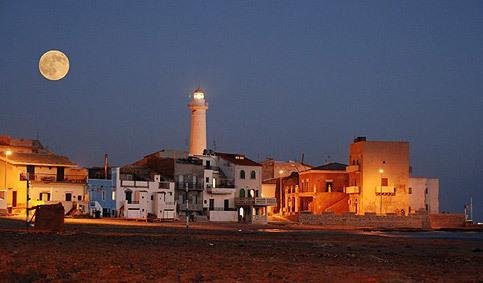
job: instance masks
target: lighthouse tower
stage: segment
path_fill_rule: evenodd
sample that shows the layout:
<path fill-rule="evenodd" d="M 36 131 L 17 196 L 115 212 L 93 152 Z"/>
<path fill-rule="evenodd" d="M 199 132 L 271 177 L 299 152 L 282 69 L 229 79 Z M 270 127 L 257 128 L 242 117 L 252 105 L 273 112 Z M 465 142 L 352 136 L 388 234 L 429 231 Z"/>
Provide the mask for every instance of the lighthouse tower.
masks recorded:
<path fill-rule="evenodd" d="M 208 104 L 205 99 L 205 95 L 203 90 L 200 86 L 193 92 L 191 101 L 188 105 L 188 107 L 191 111 L 191 125 L 190 138 L 189 155 L 202 155 L 204 150 L 207 148 L 206 133 L 206 112 L 208 108 Z"/>

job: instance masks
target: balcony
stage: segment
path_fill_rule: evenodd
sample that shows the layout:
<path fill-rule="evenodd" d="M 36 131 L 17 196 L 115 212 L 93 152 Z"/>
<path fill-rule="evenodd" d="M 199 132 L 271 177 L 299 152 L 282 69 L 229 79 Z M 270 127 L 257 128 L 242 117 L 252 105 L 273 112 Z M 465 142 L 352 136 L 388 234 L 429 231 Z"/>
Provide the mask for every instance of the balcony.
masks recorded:
<path fill-rule="evenodd" d="M 357 186 L 348 186 L 350 187 L 345 187 L 345 193 L 348 194 L 358 194 L 359 192 L 359 187 Z"/>
<path fill-rule="evenodd" d="M 47 183 L 77 183 L 81 184 L 86 182 L 87 176 L 85 175 L 73 175 L 67 174 L 63 176 L 57 175 L 57 174 L 35 173 L 34 174 L 30 173 L 29 175 L 29 179 L 30 181 Z M 19 180 L 22 181 L 27 181 L 27 174 L 25 173 L 20 173 Z"/>
<path fill-rule="evenodd" d="M 346 167 L 346 172 L 350 173 L 353 172 L 358 172 L 359 170 L 359 165 L 350 165 Z"/>
<path fill-rule="evenodd" d="M 189 203 L 188 206 L 189 211 L 202 211 L 203 209 L 203 205 L 200 203 L 197 204 Z M 185 212 L 186 210 L 186 203 L 178 203 L 177 206 L 177 210 L 180 212 Z"/>
<path fill-rule="evenodd" d="M 394 194 L 395 192 L 395 188 L 391 186 L 376 186 L 376 194 Z"/>
<path fill-rule="evenodd" d="M 203 184 L 199 183 L 182 183 L 178 182 L 177 184 L 176 182 L 176 190 L 185 190 L 187 185 L 188 189 L 188 190 L 203 191 L 204 189 L 204 188 Z"/>
<path fill-rule="evenodd" d="M 276 206 L 277 202 L 276 198 L 259 198 L 261 197 L 252 198 L 246 197 L 248 198 L 235 198 L 235 205 L 238 206 Z"/>
<path fill-rule="evenodd" d="M 207 192 L 211 194 L 216 194 L 220 195 L 231 194 L 235 192 L 234 187 L 234 185 L 231 189 L 231 187 L 218 187 L 214 188 L 209 185 L 207 185 Z"/>

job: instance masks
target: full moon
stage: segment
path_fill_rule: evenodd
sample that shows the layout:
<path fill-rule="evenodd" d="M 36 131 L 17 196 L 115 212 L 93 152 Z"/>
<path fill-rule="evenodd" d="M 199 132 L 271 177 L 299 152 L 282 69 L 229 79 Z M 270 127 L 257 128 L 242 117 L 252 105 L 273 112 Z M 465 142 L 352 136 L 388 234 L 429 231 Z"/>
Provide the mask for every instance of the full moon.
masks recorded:
<path fill-rule="evenodd" d="M 39 64 L 39 69 L 42 76 L 49 80 L 59 80 L 66 76 L 69 70 L 69 61 L 67 56 L 62 52 L 58 50 L 51 50 L 46 52 L 40 57 Z"/>

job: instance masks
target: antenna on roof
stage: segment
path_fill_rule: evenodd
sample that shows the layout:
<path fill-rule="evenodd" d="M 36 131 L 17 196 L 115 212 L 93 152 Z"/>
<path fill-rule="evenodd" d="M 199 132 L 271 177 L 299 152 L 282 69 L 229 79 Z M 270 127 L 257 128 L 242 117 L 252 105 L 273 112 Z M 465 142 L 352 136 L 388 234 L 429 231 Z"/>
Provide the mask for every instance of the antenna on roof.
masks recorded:
<path fill-rule="evenodd" d="M 304 153 L 302 153 L 301 156 L 301 164 L 304 164 Z"/>

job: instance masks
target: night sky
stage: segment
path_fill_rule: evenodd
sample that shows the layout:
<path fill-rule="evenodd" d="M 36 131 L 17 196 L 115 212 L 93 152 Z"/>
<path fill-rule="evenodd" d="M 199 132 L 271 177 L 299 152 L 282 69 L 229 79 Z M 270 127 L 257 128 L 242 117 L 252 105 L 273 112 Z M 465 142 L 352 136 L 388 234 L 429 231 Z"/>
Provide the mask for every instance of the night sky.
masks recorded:
<path fill-rule="evenodd" d="M 441 182 L 441 210 L 462 212 L 464 203 L 472 196 L 478 218 L 483 219 L 483 1 L 437 1 L 90 1 L 0 1 L 0 133 L 23 138 L 39 138 L 54 152 L 66 155 L 83 166 L 101 165 L 104 153 L 109 153 L 112 164 L 121 165 L 163 148 L 184 149 L 188 148 L 190 111 L 186 107 L 190 92 L 200 85 L 205 89 L 210 108 L 208 112 L 208 144 L 220 151 L 239 152 L 259 161 L 268 156 L 284 160 L 297 160 L 305 152 L 305 162 L 316 165 L 329 161 L 347 162 L 349 145 L 355 136 L 367 136 L 369 140 L 409 140 L 413 175 L 439 177 Z M 47 81 L 38 72 L 38 61 L 42 53 L 51 49 L 60 49 L 70 57 L 70 72 L 62 81 Z"/>

